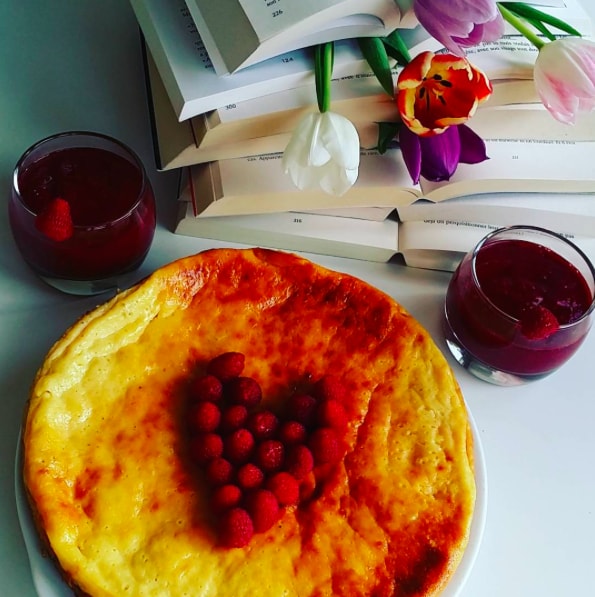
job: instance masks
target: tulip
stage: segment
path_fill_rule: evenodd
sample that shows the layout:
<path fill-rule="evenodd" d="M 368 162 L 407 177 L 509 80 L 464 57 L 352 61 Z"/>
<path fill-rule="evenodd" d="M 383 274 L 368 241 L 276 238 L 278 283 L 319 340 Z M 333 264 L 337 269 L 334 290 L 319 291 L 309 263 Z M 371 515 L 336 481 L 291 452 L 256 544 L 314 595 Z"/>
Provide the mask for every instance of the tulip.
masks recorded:
<path fill-rule="evenodd" d="M 414 0 L 414 12 L 418 20 L 430 35 L 443 44 L 448 51 L 459 56 L 464 56 L 464 48 L 476 45 L 482 42 L 489 42 L 498 40 L 504 34 L 504 21 L 499 11 L 495 0 Z"/>
<path fill-rule="evenodd" d="M 335 195 L 342 195 L 354 184 L 358 176 L 360 153 L 359 137 L 356 128 L 347 118 L 330 111 L 306 114 L 296 128 L 283 154 L 283 166 L 285 173 L 289 174 L 295 186 L 300 189 L 320 187 L 327 193 Z"/>
<path fill-rule="evenodd" d="M 397 83 L 397 105 L 402 122 L 415 133 L 422 136 L 427 136 L 441 133 L 448 127 L 466 122 L 475 112 L 479 104 L 488 99 L 492 92 L 492 85 L 484 73 L 469 63 L 466 59 L 449 54 L 435 54 L 431 52 L 421 52 L 400 73 Z"/>
<path fill-rule="evenodd" d="M 559 121 L 569 124 L 575 124 L 578 112 L 590 112 L 595 106 L 595 42 L 577 37 L 565 37 L 543 45 L 539 51 L 534 70 L 534 77 L 536 88 L 542 102 L 549 112 Z"/>
<path fill-rule="evenodd" d="M 472 164 L 482 162 L 488 158 L 484 141 L 466 125 L 450 126 L 441 134 L 422 138 L 406 127 L 401 127 L 399 134 L 399 143 L 406 166 L 414 184 L 418 183 L 421 175 L 428 180 L 436 182 L 449 180 L 456 170 L 459 163 Z"/>
<path fill-rule="evenodd" d="M 306 114 L 298 124 L 292 135 L 283 155 L 283 166 L 285 173 L 289 174 L 295 186 L 301 190 L 319 187 L 327 193 L 340 196 L 352 187 L 358 177 L 360 154 L 359 136 L 353 123 L 341 115 L 330 111 L 330 88 L 334 57 L 334 44 L 331 42 L 315 46 L 315 76 L 317 100 L 319 112 Z"/>

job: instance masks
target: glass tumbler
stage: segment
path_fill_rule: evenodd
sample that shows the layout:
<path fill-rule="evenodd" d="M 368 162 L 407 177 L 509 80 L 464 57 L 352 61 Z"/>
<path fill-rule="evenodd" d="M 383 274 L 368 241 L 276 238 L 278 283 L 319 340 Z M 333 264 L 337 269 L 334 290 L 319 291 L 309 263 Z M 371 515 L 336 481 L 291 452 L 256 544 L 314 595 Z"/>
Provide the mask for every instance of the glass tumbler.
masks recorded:
<path fill-rule="evenodd" d="M 16 244 L 25 261 L 45 282 L 64 292 L 83 295 L 97 294 L 126 284 L 129 275 L 139 267 L 147 255 L 153 239 L 156 225 L 156 215 L 154 194 L 142 162 L 132 150 L 116 139 L 95 132 L 73 131 L 58 134 L 39 141 L 26 151 L 16 164 L 9 204 L 9 221 Z"/>
<path fill-rule="evenodd" d="M 516 385 L 543 378 L 555 371 L 575 353 L 584 340 L 591 326 L 595 307 L 595 270 L 588 258 L 577 246 L 562 236 L 542 228 L 531 226 L 513 226 L 489 232 L 461 261 L 448 286 L 444 310 L 444 330 L 447 346 L 457 362 L 477 377 L 498 385 Z"/>

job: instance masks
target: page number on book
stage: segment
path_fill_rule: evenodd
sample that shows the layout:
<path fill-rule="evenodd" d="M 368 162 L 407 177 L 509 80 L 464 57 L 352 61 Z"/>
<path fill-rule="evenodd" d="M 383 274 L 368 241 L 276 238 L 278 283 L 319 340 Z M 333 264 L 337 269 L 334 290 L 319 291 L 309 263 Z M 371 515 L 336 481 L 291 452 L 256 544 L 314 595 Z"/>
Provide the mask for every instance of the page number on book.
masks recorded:
<path fill-rule="evenodd" d="M 299 224 L 303 223 L 303 222 L 302 218 L 297 218 L 297 217 L 293 219 L 293 223 Z"/>

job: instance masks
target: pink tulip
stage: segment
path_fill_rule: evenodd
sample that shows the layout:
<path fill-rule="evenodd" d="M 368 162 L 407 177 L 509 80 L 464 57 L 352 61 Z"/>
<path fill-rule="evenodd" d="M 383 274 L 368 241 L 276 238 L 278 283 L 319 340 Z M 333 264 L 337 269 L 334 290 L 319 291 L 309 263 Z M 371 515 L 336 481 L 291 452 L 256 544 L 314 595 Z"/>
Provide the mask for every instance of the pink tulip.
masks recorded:
<path fill-rule="evenodd" d="M 534 79 L 537 90 L 543 104 L 556 119 L 564 123 L 571 124 L 576 123 L 577 113 L 581 111 L 586 112 L 591 111 L 595 106 L 595 42 L 578 37 L 565 37 L 543 45 L 539 52 L 534 71 Z"/>

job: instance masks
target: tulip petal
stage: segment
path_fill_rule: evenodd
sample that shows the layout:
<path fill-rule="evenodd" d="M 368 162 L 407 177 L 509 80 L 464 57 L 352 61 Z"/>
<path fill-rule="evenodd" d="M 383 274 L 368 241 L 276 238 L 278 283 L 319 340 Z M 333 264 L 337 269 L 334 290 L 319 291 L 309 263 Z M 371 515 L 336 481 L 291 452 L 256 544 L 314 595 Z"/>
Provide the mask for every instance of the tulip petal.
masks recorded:
<path fill-rule="evenodd" d="M 501 37 L 504 31 L 504 20 L 498 9 L 495 0 L 415 0 L 414 11 L 420 23 L 430 35 L 442 43 L 450 53 L 460 56 L 464 55 L 463 48 L 486 41 L 495 41 Z"/>
<path fill-rule="evenodd" d="M 420 143 L 420 137 L 414 133 L 407 127 L 401 127 L 399 134 L 399 143 L 404 161 L 410 176 L 414 184 L 418 184 L 419 182 L 421 171 L 421 163 L 422 157 Z"/>
<path fill-rule="evenodd" d="M 474 164 L 482 162 L 489 158 L 487 155 L 486 148 L 484 140 L 466 125 L 460 125 L 458 129 L 460 140 L 460 153 L 459 162 L 469 164 Z"/>
<path fill-rule="evenodd" d="M 324 144 L 331 156 L 332 160 L 345 169 L 357 169 L 359 164 L 360 154 L 359 136 L 355 127 L 351 121 L 340 115 L 329 111 L 322 114 L 321 121 L 320 134 Z"/>
<path fill-rule="evenodd" d="M 360 150 L 359 137 L 357 131 L 351 122 L 343 116 L 330 112 L 318 112 L 305 115 L 296 128 L 284 152 L 282 163 L 284 171 L 289 174 L 295 186 L 300 189 L 319 187 L 328 193 L 340 195 L 346 192 L 357 180 L 359 165 Z"/>
<path fill-rule="evenodd" d="M 567 37 L 545 44 L 541 49 L 537 58 L 534 71 L 534 78 L 537 91 L 544 105 L 556 119 L 562 122 L 571 124 L 575 123 L 578 111 L 591 111 L 595 106 L 595 42 L 582 38 Z"/>
<path fill-rule="evenodd" d="M 458 127 L 454 126 L 449 128 L 442 134 L 431 137 L 427 137 L 420 139 L 422 158 L 422 162 L 421 175 L 426 179 L 437 182 L 447 180 L 453 175 L 458 166 L 461 152 L 461 144 Z"/>
<path fill-rule="evenodd" d="M 396 102 L 402 122 L 415 133 L 422 136 L 441 134 L 447 127 L 464 123 L 475 113 L 478 105 L 486 100 L 492 94 L 492 85 L 486 75 L 463 58 L 447 54 L 435 54 L 431 52 L 423 52 L 414 58 L 400 73 L 397 82 L 397 92 Z"/>

